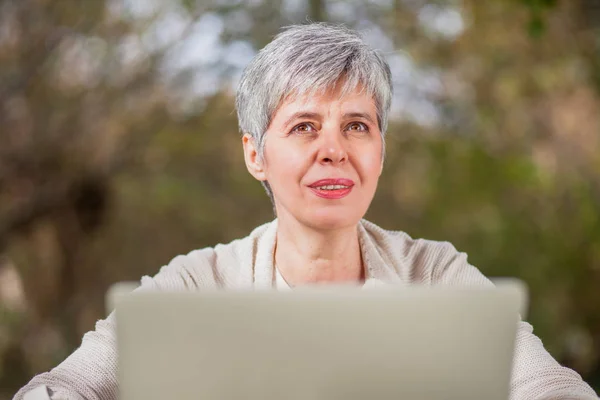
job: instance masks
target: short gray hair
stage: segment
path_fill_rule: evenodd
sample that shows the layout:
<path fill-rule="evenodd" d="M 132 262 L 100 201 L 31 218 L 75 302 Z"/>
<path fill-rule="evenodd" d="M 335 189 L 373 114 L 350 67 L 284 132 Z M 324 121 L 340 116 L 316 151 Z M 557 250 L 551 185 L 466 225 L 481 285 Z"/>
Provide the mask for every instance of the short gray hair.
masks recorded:
<path fill-rule="evenodd" d="M 312 23 L 305 25 L 295 25 L 287 27 L 259 52 L 243 72 L 237 91 L 236 106 L 239 125 L 241 132 L 250 134 L 255 141 L 259 157 L 263 158 L 265 142 L 265 134 L 276 110 L 284 99 L 291 95 L 298 96 L 324 91 L 333 87 L 343 78 L 342 95 L 351 92 L 360 84 L 375 100 L 379 129 L 384 140 L 392 95 L 391 72 L 388 64 L 380 54 L 365 43 L 357 32 L 343 26 L 323 23 Z M 262 182 L 265 189 L 274 206 L 274 199 L 268 182 Z"/>

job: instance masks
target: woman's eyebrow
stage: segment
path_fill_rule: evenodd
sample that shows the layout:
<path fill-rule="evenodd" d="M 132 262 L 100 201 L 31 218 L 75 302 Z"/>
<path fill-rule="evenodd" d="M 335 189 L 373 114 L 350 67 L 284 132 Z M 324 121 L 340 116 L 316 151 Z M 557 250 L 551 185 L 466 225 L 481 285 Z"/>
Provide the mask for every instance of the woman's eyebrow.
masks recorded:
<path fill-rule="evenodd" d="M 366 120 L 372 123 L 373 124 L 375 124 L 375 122 L 369 114 L 360 112 L 352 112 L 348 113 L 345 113 L 343 116 L 344 119 L 361 118 Z"/>
<path fill-rule="evenodd" d="M 292 122 L 297 119 L 308 119 L 321 120 L 322 118 L 320 114 L 315 112 L 311 112 L 301 111 L 293 114 L 285 121 L 284 126 L 288 125 Z"/>

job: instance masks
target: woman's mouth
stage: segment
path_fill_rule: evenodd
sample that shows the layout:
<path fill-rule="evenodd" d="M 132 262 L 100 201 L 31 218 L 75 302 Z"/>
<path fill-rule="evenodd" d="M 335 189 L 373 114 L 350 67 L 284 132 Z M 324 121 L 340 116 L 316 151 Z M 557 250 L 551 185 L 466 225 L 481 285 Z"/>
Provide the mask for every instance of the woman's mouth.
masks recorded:
<path fill-rule="evenodd" d="M 351 191 L 355 183 L 352 180 L 340 178 L 336 178 L 334 179 L 325 179 L 317 181 L 308 186 L 318 197 L 329 199 L 339 199 L 344 197 L 348 195 Z"/>
<path fill-rule="evenodd" d="M 333 190 L 344 189 L 349 188 L 349 186 L 341 185 L 328 185 L 324 186 L 320 186 L 316 187 L 316 189 L 323 190 Z"/>

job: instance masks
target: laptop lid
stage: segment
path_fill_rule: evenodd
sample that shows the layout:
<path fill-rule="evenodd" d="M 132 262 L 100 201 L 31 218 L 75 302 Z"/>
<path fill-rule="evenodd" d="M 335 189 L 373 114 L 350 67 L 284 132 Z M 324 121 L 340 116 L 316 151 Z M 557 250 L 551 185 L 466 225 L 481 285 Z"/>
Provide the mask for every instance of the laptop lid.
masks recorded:
<path fill-rule="evenodd" d="M 367 290 L 340 288 L 316 288 L 284 292 L 266 291 L 139 292 L 122 299 L 117 309 L 120 393 L 122 399 L 283 399 L 423 399 L 504 400 L 508 398 L 511 367 L 519 312 L 525 302 L 525 289 L 519 282 L 503 282 L 495 288 L 419 287 L 389 287 Z"/>

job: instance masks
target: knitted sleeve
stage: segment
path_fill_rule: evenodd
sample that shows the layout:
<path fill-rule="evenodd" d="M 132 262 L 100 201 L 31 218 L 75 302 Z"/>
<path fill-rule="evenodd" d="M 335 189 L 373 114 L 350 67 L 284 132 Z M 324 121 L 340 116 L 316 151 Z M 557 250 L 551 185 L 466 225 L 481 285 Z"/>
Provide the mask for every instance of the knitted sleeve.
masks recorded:
<path fill-rule="evenodd" d="M 590 400 L 598 398 L 590 386 L 584 382 L 576 372 L 559 364 L 545 349 L 540 339 L 534 335 L 532 326 L 525 322 L 520 322 L 517 334 L 511 381 L 510 400 L 558 400 L 562 399 L 577 400 Z M 430 242 L 425 241 L 430 254 L 431 268 L 431 284 L 466 285 L 493 285 L 477 268 L 468 263 L 466 254 L 457 251 L 450 243 Z"/>
<path fill-rule="evenodd" d="M 18 391 L 13 400 L 30 399 L 48 399 L 47 392 L 52 400 L 112 400 L 117 398 L 117 357 L 115 323 L 116 318 L 113 311 L 105 320 L 101 320 L 96 323 L 95 330 L 84 334 L 80 347 L 54 369 L 36 376 L 25 386 Z M 187 256 L 178 256 L 165 266 L 152 278 L 146 276 L 142 278 L 141 285 L 137 290 L 184 290 L 196 288 L 200 286 L 210 286 L 215 281 L 211 279 L 211 268 L 201 262 L 207 258 L 204 250 L 191 253 Z M 42 390 L 45 384 L 47 390 Z"/>

